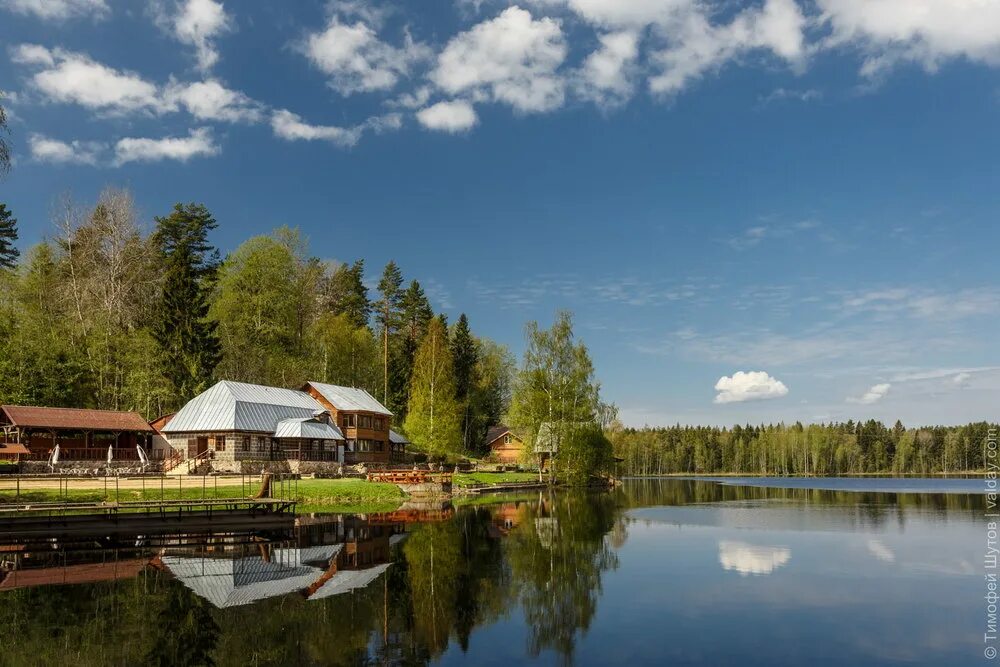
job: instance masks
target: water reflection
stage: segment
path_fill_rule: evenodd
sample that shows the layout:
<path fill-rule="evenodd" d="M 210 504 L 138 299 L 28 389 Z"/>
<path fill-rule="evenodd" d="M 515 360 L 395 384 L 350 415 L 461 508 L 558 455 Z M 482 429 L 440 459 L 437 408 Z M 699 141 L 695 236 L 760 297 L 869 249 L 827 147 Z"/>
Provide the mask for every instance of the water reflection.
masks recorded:
<path fill-rule="evenodd" d="M 727 540 L 719 540 L 719 561 L 723 569 L 735 571 L 743 575 L 769 575 L 777 568 L 787 563 L 791 557 L 791 552 L 788 548 L 780 547 L 756 546 L 742 542 Z"/>
<path fill-rule="evenodd" d="M 534 660 L 546 664 L 841 664 L 968 664 L 980 632 L 975 601 L 982 575 L 972 567 L 981 538 L 983 497 L 958 495 L 870 493 L 726 486 L 692 480 L 635 480 L 613 493 L 531 493 L 455 508 L 449 505 L 368 516 L 318 515 L 299 517 L 293 531 L 116 538 L 0 545 L 0 627 L 4 628 L 3 664 L 152 664 L 171 665 L 510 664 Z"/>

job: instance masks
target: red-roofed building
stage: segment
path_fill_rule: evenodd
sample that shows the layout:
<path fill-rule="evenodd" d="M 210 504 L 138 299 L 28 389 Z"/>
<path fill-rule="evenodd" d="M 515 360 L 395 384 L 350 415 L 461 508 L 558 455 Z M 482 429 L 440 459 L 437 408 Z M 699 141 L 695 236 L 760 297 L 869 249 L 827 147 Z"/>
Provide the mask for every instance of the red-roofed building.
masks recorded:
<path fill-rule="evenodd" d="M 19 446 L 26 448 L 29 453 L 19 458 L 31 460 L 45 460 L 58 443 L 60 450 L 60 459 L 64 461 L 79 460 L 105 460 L 110 445 L 115 460 L 138 460 L 137 445 L 141 445 L 148 454 L 152 451 L 152 439 L 156 432 L 139 413 L 114 411 L 3 405 L 0 409 L 0 457 L 7 447 L 20 452 Z"/>

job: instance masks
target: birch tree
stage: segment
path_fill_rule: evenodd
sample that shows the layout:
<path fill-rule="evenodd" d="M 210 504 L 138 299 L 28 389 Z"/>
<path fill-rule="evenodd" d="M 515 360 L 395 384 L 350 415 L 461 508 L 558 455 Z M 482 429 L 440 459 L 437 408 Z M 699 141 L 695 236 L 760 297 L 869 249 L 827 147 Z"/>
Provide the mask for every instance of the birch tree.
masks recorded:
<path fill-rule="evenodd" d="M 454 373 L 446 325 L 439 316 L 431 321 L 415 356 L 408 413 L 404 425 L 407 434 L 418 447 L 434 455 L 443 455 L 461 451 L 461 406 L 456 398 Z"/>

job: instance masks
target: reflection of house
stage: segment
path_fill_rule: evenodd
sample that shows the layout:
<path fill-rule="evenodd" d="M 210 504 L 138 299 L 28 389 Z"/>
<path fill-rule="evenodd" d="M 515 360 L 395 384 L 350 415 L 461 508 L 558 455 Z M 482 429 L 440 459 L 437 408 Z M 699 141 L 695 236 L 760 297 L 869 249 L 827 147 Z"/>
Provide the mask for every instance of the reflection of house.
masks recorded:
<path fill-rule="evenodd" d="M 0 444 L 11 446 L 9 452 L 19 452 L 22 459 L 33 460 L 45 460 L 58 443 L 60 450 L 60 460 L 105 460 L 110 446 L 115 460 L 135 460 L 139 459 L 136 446 L 141 445 L 149 454 L 155 430 L 137 413 L 97 410 L 3 405 L 0 410 Z M 0 458 L 4 458 L 4 447 L 0 447 Z"/>
<path fill-rule="evenodd" d="M 215 460 L 236 460 L 286 459 L 351 463 L 365 461 L 390 461 L 389 426 L 391 414 L 364 390 L 309 382 L 302 391 L 226 381 L 221 381 L 189 402 L 177 414 L 159 419 L 160 429 L 172 447 L 190 458 L 208 451 Z"/>
<path fill-rule="evenodd" d="M 492 456 L 502 463 L 517 463 L 521 461 L 524 450 L 524 442 L 506 426 L 500 425 L 490 428 L 487 434 L 486 445 Z"/>
<path fill-rule="evenodd" d="M 527 509 L 527 503 L 504 503 L 492 509 L 491 523 L 487 530 L 491 537 L 497 538 L 508 535 L 512 530 L 524 520 Z"/>
<path fill-rule="evenodd" d="M 150 558 L 135 558 L 133 559 L 118 559 L 95 563 L 85 563 L 47 567 L 16 569 L 6 572 L 0 571 L 0 591 L 51 585 L 64 585 L 93 583 L 135 578 L 150 562 Z"/>

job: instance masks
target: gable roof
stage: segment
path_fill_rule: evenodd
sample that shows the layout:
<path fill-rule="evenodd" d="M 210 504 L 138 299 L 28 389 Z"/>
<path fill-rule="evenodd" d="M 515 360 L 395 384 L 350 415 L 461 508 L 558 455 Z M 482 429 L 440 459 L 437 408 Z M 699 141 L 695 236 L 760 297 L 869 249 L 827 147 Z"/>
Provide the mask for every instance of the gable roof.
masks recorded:
<path fill-rule="evenodd" d="M 389 441 L 394 444 L 411 444 L 407 437 L 399 433 L 390 429 L 389 434 Z"/>
<path fill-rule="evenodd" d="M 24 406 L 4 405 L 0 408 L 12 425 L 20 427 L 109 431 L 154 432 L 153 428 L 137 412 Z"/>
<path fill-rule="evenodd" d="M 326 409 L 310 395 L 301 391 L 228 381 L 221 381 L 190 401 L 160 430 L 165 433 L 212 431 L 243 431 L 273 433 L 281 420 L 296 418 L 312 418 L 317 413 Z"/>
<path fill-rule="evenodd" d="M 497 426 L 490 427 L 487 433 L 486 440 L 486 444 L 490 445 L 503 436 L 509 433 L 520 441 L 521 439 L 511 431 L 511 429 L 504 425 L 495 425 Z"/>
<path fill-rule="evenodd" d="M 311 387 L 315 390 L 338 411 L 363 411 L 393 416 L 389 410 L 364 389 L 340 386 L 310 381 L 303 388 Z"/>
<path fill-rule="evenodd" d="M 332 440 L 346 440 L 345 436 L 337 427 L 313 417 L 307 418 L 290 418 L 279 421 L 276 427 L 274 437 L 281 438 L 313 439 Z"/>

